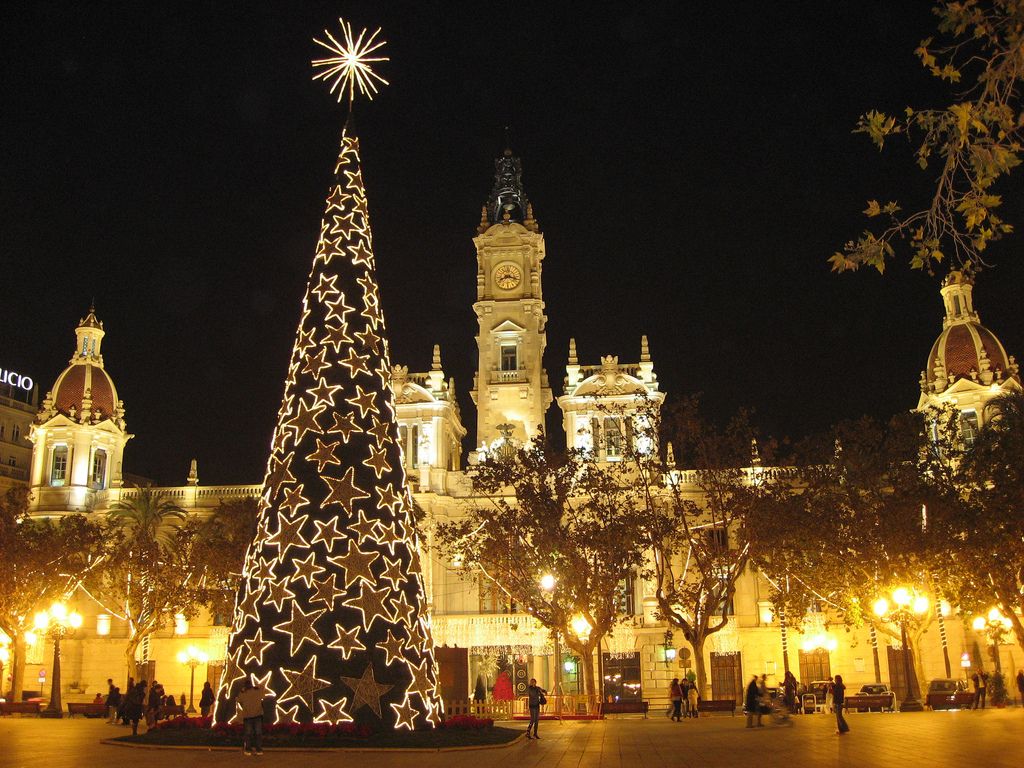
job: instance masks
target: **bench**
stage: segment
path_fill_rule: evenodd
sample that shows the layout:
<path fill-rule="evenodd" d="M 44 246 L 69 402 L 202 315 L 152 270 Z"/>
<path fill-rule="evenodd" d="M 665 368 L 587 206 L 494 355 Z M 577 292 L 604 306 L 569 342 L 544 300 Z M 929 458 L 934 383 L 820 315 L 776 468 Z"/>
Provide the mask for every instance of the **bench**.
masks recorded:
<path fill-rule="evenodd" d="M 698 712 L 728 712 L 734 717 L 737 705 L 734 699 L 728 700 L 700 700 L 698 703 Z"/>
<path fill-rule="evenodd" d="M 23 714 L 29 714 L 40 715 L 41 709 L 41 703 L 37 701 L 35 702 L 0 702 L 0 715 Z"/>
<path fill-rule="evenodd" d="M 891 692 L 883 694 L 860 694 L 846 697 L 844 701 L 844 707 L 845 711 L 878 708 L 882 711 L 895 711 L 895 695 Z"/>
<path fill-rule="evenodd" d="M 87 718 L 95 718 L 104 717 L 108 714 L 106 705 L 103 703 L 95 703 L 91 702 L 85 703 L 73 703 L 69 702 L 67 706 L 69 718 L 78 715 L 82 715 Z"/>
<path fill-rule="evenodd" d="M 642 714 L 646 720 L 649 709 L 649 701 L 619 701 L 617 702 L 607 702 L 602 704 L 602 714 Z"/>

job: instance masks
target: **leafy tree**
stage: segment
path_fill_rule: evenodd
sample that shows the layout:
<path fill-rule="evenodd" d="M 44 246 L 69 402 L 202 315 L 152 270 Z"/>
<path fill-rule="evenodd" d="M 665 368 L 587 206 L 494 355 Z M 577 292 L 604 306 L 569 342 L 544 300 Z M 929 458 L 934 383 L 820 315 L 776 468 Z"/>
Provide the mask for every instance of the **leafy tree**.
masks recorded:
<path fill-rule="evenodd" d="M 0 628 L 12 641 L 12 655 L 10 666 L 12 677 L 12 695 L 18 700 L 24 687 L 25 632 L 32 628 L 32 618 L 35 612 L 47 607 L 50 602 L 67 598 L 96 563 L 101 539 L 101 529 L 82 515 L 68 515 L 53 519 L 29 517 L 27 510 L 28 489 L 15 488 L 0 497 L 0 580 Z"/>
<path fill-rule="evenodd" d="M 986 409 L 986 422 L 972 448 L 964 453 L 955 479 L 962 491 L 963 503 L 935 521 L 952 547 L 946 558 L 946 577 L 953 582 L 964 608 L 984 614 L 994 603 L 1010 620 L 1018 642 L 1024 645 L 1024 625 L 1020 619 L 1024 607 L 1024 393 L 1014 392 L 992 399 Z"/>
<path fill-rule="evenodd" d="M 701 414 L 697 398 L 690 398 L 671 408 L 663 420 L 652 406 L 642 403 L 636 420 L 636 438 L 627 451 L 643 492 L 645 513 L 648 518 L 647 543 L 653 555 L 645 575 L 654 579 L 659 614 L 680 631 L 692 647 L 698 690 L 704 692 L 708 684 L 703 650 L 708 639 L 727 626 L 731 601 L 740 575 L 746 570 L 750 555 L 746 519 L 761 497 L 759 486 L 745 468 L 752 464 L 753 433 L 747 413 L 741 412 L 721 431 Z M 670 439 L 674 456 L 662 458 L 653 448 L 657 436 Z M 675 466 L 676 457 L 689 469 L 680 473 Z"/>
<path fill-rule="evenodd" d="M 940 108 L 908 107 L 902 117 L 873 110 L 861 116 L 855 132 L 865 133 L 881 150 L 891 136 L 902 135 L 915 144 L 916 162 L 922 170 L 937 174 L 928 199 L 906 211 L 896 202 L 869 201 L 865 214 L 870 218 L 881 217 L 885 225 L 868 230 L 829 259 L 835 271 L 855 270 L 864 264 L 883 271 L 898 241 L 909 243 L 912 267 L 930 271 L 945 259 L 957 268 L 981 268 L 987 245 L 1013 230 L 998 214 L 1003 199 L 996 191 L 999 182 L 1019 164 L 1024 120 L 1020 102 L 1020 83 L 1024 70 L 1024 0 L 940 0 L 933 9 L 944 41 L 923 40 L 915 52 L 923 66 L 935 77 L 956 88 L 950 104 Z"/>
<path fill-rule="evenodd" d="M 231 605 L 225 595 L 236 583 L 255 518 L 255 504 L 223 505 L 207 520 L 189 516 L 161 490 L 141 488 L 114 504 L 109 512 L 104 530 L 106 545 L 102 566 L 94 570 L 94 577 L 89 584 L 93 597 L 112 614 L 128 624 L 125 658 L 129 676 L 136 677 L 136 654 L 141 642 L 169 623 L 178 612 L 190 619 L 204 606 L 222 607 Z"/>
<path fill-rule="evenodd" d="M 586 693 L 596 694 L 593 664 L 594 652 L 624 615 L 622 584 L 643 565 L 642 505 L 638 489 L 622 471 L 622 464 L 601 464 L 592 452 L 574 449 L 556 453 L 540 436 L 529 446 L 514 448 L 481 464 L 474 484 L 478 491 L 488 495 L 489 505 L 471 510 L 465 518 L 438 524 L 436 539 L 441 550 L 470 578 L 482 570 L 506 595 L 545 626 L 561 634 L 566 645 L 581 658 Z M 543 591 L 539 582 L 546 573 L 555 576 L 554 589 Z M 574 619 L 582 616 L 590 627 L 589 634 L 573 627 Z"/>
<path fill-rule="evenodd" d="M 786 616 L 802 617 L 809 611 L 824 611 L 854 627 L 867 622 L 885 636 L 900 639 L 900 627 L 874 615 L 872 604 L 897 585 L 924 586 L 930 597 L 929 608 L 908 626 L 908 643 L 913 650 L 937 617 L 939 593 L 956 598 L 936 564 L 950 557 L 949 543 L 931 521 L 960 505 L 947 455 L 930 439 L 928 427 L 939 415 L 905 414 L 883 423 L 868 419 L 841 423 L 827 439 L 808 441 L 791 479 L 767 485 L 763 504 L 753 508 L 749 521 L 753 563 L 778 586 L 773 596 L 777 611 Z M 924 680 L 920 657 L 916 654 L 918 680 Z"/>

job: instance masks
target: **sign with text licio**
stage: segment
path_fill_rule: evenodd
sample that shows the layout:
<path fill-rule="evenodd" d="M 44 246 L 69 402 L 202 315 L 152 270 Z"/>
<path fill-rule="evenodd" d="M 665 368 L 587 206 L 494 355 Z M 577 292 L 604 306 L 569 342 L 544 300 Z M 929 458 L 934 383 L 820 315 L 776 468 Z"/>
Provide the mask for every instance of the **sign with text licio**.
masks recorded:
<path fill-rule="evenodd" d="M 34 386 L 34 382 L 32 378 L 12 370 L 0 367 L 0 385 L 8 385 L 14 388 L 23 390 L 27 392 L 31 392 Z"/>

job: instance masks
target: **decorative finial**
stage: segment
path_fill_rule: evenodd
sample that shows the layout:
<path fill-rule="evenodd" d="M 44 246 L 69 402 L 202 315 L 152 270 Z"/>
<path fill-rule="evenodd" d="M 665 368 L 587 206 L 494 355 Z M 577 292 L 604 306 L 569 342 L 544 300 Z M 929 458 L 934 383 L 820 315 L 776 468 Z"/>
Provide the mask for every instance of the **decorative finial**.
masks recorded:
<path fill-rule="evenodd" d="M 642 335 L 641 340 L 641 355 L 640 362 L 650 362 L 651 360 L 648 339 L 647 335 Z"/>
<path fill-rule="evenodd" d="M 197 460 L 194 457 L 190 462 L 190 466 L 187 478 L 187 485 L 194 486 L 198 484 Z"/>
<path fill-rule="evenodd" d="M 386 44 L 384 40 L 376 40 L 381 31 L 380 27 L 367 37 L 367 29 L 361 30 L 357 38 L 353 34 L 351 24 L 340 18 L 339 22 L 344 36 L 344 43 L 340 43 L 328 30 L 323 31 L 330 43 L 314 38 L 314 42 L 336 55 L 326 58 L 312 60 L 312 66 L 319 71 L 312 78 L 331 82 L 330 92 L 334 94 L 336 90 L 339 103 L 347 90 L 350 111 L 354 100 L 356 89 L 371 101 L 378 90 L 377 82 L 386 85 L 390 84 L 372 69 L 371 63 L 389 61 L 387 56 L 369 56 Z"/>
<path fill-rule="evenodd" d="M 433 346 L 433 350 L 431 370 L 436 371 L 442 370 L 441 362 L 440 347 L 437 343 Z"/>
<path fill-rule="evenodd" d="M 667 442 L 667 447 L 666 460 L 667 464 L 670 469 L 675 469 L 676 465 L 674 453 L 674 449 L 673 445 L 671 441 Z"/>
<path fill-rule="evenodd" d="M 570 338 L 569 343 L 569 354 L 568 365 L 578 365 L 577 353 L 576 346 L 575 338 Z"/>

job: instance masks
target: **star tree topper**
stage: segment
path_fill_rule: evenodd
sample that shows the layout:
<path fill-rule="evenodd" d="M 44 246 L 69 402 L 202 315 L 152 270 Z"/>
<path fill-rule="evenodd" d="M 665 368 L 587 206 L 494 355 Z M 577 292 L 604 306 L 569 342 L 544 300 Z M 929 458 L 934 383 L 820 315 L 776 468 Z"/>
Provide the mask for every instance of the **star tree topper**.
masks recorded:
<path fill-rule="evenodd" d="M 344 40 L 340 42 L 327 30 L 323 31 L 329 42 L 314 38 L 314 42 L 321 46 L 334 55 L 312 61 L 312 66 L 318 71 L 312 78 L 331 82 L 330 93 L 336 93 L 340 103 L 347 90 L 350 109 L 354 100 L 356 89 L 371 101 L 378 90 L 378 83 L 388 86 L 389 82 L 372 69 L 373 63 L 389 61 L 388 56 L 372 55 L 385 45 L 385 41 L 377 39 L 381 31 L 380 27 L 367 36 L 367 29 L 360 30 L 357 38 L 353 33 L 351 24 L 339 18 Z"/>

